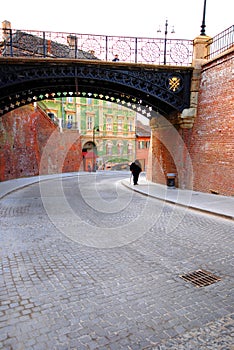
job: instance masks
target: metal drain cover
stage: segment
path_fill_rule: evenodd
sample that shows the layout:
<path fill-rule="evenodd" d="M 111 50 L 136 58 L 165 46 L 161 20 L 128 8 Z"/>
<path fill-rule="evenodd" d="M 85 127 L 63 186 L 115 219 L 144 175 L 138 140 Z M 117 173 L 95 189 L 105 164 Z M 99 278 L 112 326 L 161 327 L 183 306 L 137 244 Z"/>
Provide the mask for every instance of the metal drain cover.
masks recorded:
<path fill-rule="evenodd" d="M 212 284 L 221 280 L 222 279 L 215 275 L 210 272 L 203 270 L 197 270 L 188 274 L 180 275 L 181 278 L 188 282 L 190 282 L 196 286 L 197 287 L 203 287 Z"/>

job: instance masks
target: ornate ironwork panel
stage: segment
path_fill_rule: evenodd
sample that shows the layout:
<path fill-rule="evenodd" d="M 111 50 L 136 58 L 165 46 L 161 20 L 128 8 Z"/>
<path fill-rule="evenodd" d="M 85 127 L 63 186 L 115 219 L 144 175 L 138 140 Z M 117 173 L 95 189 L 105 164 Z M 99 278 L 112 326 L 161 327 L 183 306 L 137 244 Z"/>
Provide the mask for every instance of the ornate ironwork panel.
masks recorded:
<path fill-rule="evenodd" d="M 0 51 L 3 56 L 18 57 L 40 57 L 67 58 L 90 59 L 96 59 L 104 61 L 112 61 L 115 54 L 118 54 L 120 61 L 131 63 L 147 63 L 159 65 L 164 64 L 164 55 L 166 58 L 166 65 L 191 66 L 192 62 L 193 48 L 193 40 L 153 38 L 110 36 L 101 35 L 55 32 L 24 30 L 0 29 Z"/>
<path fill-rule="evenodd" d="M 109 99 L 113 102 L 125 104 L 131 108 L 147 108 L 148 112 L 152 109 L 156 109 L 165 115 L 173 111 L 181 111 L 185 108 L 189 108 L 190 94 L 190 83 L 192 71 L 191 67 L 174 68 L 149 66 L 149 67 L 133 64 L 125 65 L 94 61 L 87 63 L 87 61 L 65 60 L 57 60 L 39 59 L 35 60 L 27 59 L 12 59 L 9 65 L 9 60 L 1 58 L 0 61 L 0 116 L 11 110 L 27 104 L 48 98 L 62 97 L 68 94 L 76 96 L 87 96 L 102 99 Z"/>

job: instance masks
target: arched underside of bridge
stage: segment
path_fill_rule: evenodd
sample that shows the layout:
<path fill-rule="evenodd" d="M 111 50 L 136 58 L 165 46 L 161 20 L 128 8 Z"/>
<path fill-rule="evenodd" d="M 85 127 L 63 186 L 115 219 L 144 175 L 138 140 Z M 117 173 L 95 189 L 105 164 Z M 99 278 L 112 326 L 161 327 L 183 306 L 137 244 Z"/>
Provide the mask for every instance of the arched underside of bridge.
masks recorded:
<path fill-rule="evenodd" d="M 134 109 L 150 118 L 152 115 L 151 111 L 157 111 L 162 115 L 168 118 L 176 113 L 179 113 L 190 106 L 190 88 L 192 72 L 192 67 L 178 67 L 156 66 L 96 61 L 88 61 L 57 59 L 0 58 L 0 116 L 20 107 L 40 100 L 58 98 L 69 96 L 86 97 L 102 99 L 121 104 L 127 107 Z"/>

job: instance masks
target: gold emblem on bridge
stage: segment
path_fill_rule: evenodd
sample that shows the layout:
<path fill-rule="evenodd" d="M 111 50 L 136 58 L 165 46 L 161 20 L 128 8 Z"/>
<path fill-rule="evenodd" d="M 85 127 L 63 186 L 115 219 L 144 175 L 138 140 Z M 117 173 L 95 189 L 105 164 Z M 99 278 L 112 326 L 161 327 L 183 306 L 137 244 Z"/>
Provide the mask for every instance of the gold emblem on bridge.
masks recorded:
<path fill-rule="evenodd" d="M 180 87 L 180 81 L 181 81 L 179 77 L 174 76 L 170 78 L 169 79 L 169 89 L 173 91 L 174 92 L 176 92 Z"/>

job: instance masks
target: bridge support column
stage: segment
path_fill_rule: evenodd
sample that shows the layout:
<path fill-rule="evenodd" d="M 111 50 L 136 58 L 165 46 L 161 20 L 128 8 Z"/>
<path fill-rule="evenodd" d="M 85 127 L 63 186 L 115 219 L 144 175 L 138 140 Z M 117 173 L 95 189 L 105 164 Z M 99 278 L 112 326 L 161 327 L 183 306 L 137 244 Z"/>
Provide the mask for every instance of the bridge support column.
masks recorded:
<path fill-rule="evenodd" d="M 162 167 L 159 160 L 157 160 L 161 157 L 159 156 L 161 143 L 159 139 L 160 134 L 159 133 L 158 122 L 156 117 L 154 117 L 150 120 L 151 134 L 151 138 L 149 154 L 148 163 L 147 174 L 147 178 L 149 181 L 156 182 L 162 182 L 163 180 L 163 174 Z"/>
<path fill-rule="evenodd" d="M 166 185 L 167 183 L 167 174 L 170 173 L 176 174 L 175 182 L 175 186 L 182 189 L 188 189 L 192 188 L 193 170 L 188 148 L 187 149 L 186 143 L 181 134 L 181 130 L 174 120 L 174 124 L 170 123 L 167 119 L 162 116 L 160 117 L 153 117 L 150 122 L 151 130 L 151 146 L 149 154 L 147 173 L 147 179 L 153 182 Z"/>
<path fill-rule="evenodd" d="M 191 82 L 190 97 L 190 108 L 184 109 L 178 117 L 178 123 L 182 129 L 192 129 L 197 114 L 198 98 L 201 76 L 201 70 L 202 66 L 207 60 L 209 53 L 209 45 L 213 39 L 208 36 L 199 36 L 194 39 L 194 49 L 193 60 L 192 64 L 194 68 Z"/>
<path fill-rule="evenodd" d="M 177 143 L 177 137 L 178 133 L 172 124 L 167 121 L 167 119 L 162 116 L 160 117 L 153 117 L 150 122 L 151 130 L 151 146 L 149 154 L 148 166 L 147 175 L 147 179 L 153 182 L 163 184 L 167 184 L 167 173 L 176 173 L 176 158 L 175 160 L 176 153 L 172 150 L 176 148 L 174 143 Z"/>
<path fill-rule="evenodd" d="M 193 126 L 197 111 L 197 108 L 193 107 L 193 108 L 184 109 L 181 114 L 178 115 L 178 121 L 180 128 L 185 129 L 191 129 Z"/>

